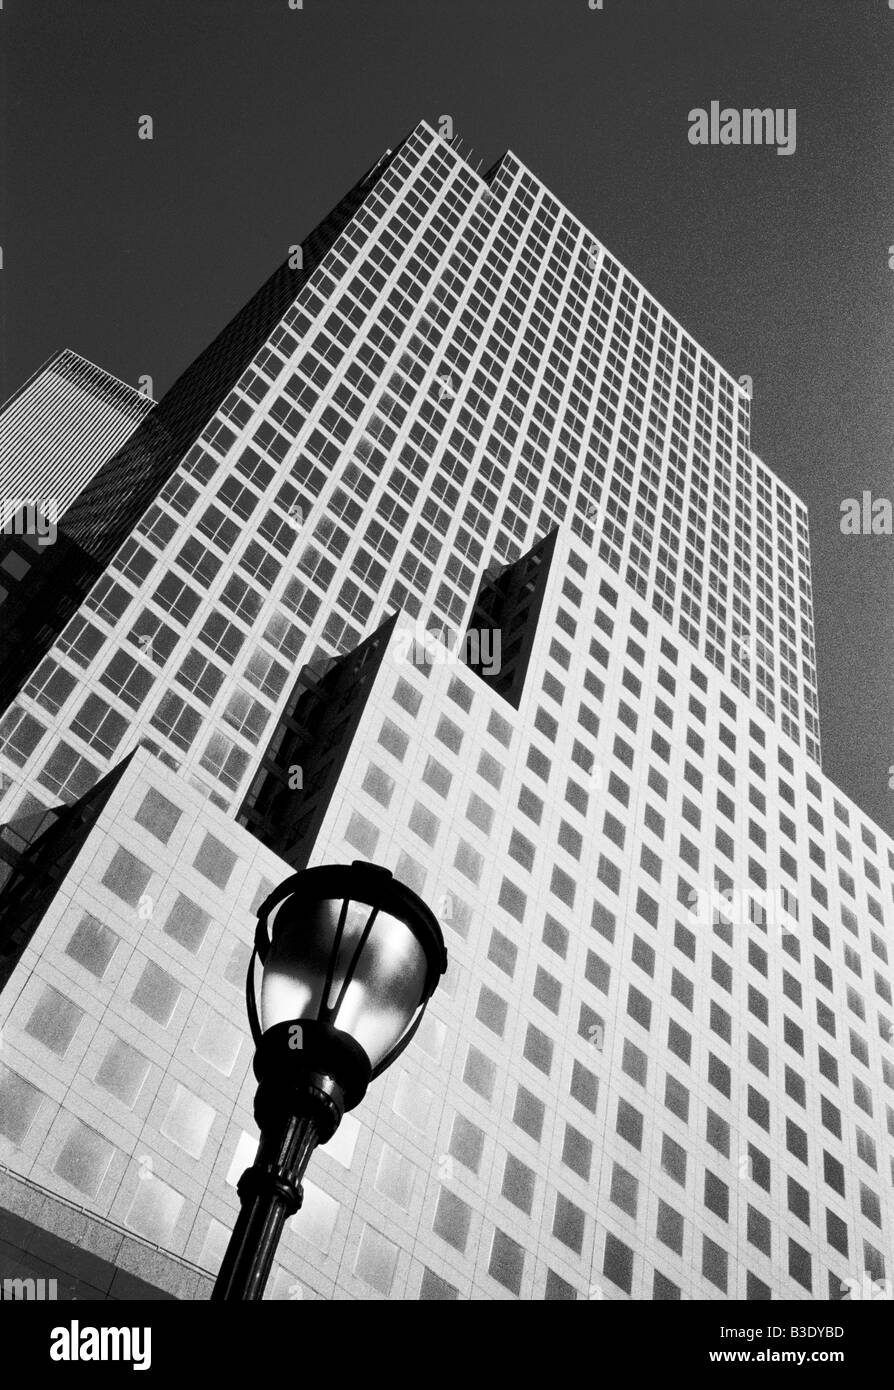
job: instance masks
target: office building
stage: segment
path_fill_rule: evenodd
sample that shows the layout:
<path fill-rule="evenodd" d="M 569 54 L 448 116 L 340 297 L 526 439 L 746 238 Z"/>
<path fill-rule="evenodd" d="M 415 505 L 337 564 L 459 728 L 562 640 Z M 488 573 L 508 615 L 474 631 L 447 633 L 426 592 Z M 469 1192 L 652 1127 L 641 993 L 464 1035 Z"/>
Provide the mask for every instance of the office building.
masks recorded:
<path fill-rule="evenodd" d="M 133 462 L 138 430 L 70 509 L 70 541 L 91 553 L 80 588 L 56 573 L 58 601 L 37 656 L 19 670 L 0 729 L 2 838 L 0 1123 L 10 1172 L 167 1253 L 158 1286 L 201 1297 L 236 1213 L 234 1181 L 252 1155 L 250 1048 L 241 993 L 257 903 L 293 867 L 361 858 L 387 865 L 440 913 L 452 962 L 417 1039 L 313 1161 L 304 1209 L 288 1225 L 269 1292 L 274 1298 L 830 1298 L 891 1277 L 894 1084 L 890 955 L 894 846 L 821 772 L 807 511 L 750 449 L 748 396 L 511 153 L 481 177 L 424 122 L 355 187 L 297 281 L 278 280 L 247 355 L 244 335 L 225 328 L 215 375 L 195 364 L 176 443 L 142 439 L 146 466 L 107 538 L 96 501 Z M 18 536 L 20 623 L 47 560 Z"/>

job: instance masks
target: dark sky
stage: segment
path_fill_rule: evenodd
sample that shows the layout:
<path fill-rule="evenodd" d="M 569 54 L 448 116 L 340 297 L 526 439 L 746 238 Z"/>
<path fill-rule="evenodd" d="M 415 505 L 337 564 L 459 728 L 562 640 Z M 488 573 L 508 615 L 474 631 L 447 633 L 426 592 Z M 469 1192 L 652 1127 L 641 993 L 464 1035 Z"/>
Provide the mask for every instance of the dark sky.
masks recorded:
<path fill-rule="evenodd" d="M 4 251 L 0 399 L 55 350 L 68 345 L 131 383 L 148 373 L 158 396 L 358 176 L 420 119 L 452 114 L 456 131 L 487 165 L 510 147 L 730 372 L 754 377 L 754 447 L 810 508 L 825 771 L 893 834 L 894 792 L 887 785 L 894 754 L 894 536 L 841 536 L 838 509 L 846 496 L 894 496 L 894 269 L 894 11 L 885 0 L 607 0 L 598 12 L 585 0 L 305 0 L 301 11 L 275 0 L 4 0 L 0 21 L 3 64 L 0 242 Z M 688 112 L 715 100 L 732 107 L 796 107 L 798 148 L 790 158 L 766 148 L 697 148 L 687 143 Z M 154 141 L 137 139 L 138 116 L 154 117 Z"/>

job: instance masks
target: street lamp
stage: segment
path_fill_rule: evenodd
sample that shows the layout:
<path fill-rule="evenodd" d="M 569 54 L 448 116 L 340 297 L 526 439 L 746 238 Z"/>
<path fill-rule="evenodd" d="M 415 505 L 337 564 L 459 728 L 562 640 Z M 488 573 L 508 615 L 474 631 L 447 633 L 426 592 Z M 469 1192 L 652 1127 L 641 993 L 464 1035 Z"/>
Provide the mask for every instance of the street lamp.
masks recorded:
<path fill-rule="evenodd" d="M 261 1299 L 284 1222 L 302 1206 L 301 1181 L 314 1148 L 330 1140 L 345 1113 L 360 1103 L 370 1081 L 380 1075 L 409 1043 L 448 962 L 439 922 L 420 898 L 383 868 L 356 860 L 351 865 L 321 866 L 288 877 L 261 903 L 246 988 L 248 1017 L 255 1046 L 255 1118 L 261 1134 L 257 1156 L 236 1185 L 242 1206 L 212 1294 L 212 1301 Z M 255 990 L 255 956 L 263 966 L 259 1010 Z"/>

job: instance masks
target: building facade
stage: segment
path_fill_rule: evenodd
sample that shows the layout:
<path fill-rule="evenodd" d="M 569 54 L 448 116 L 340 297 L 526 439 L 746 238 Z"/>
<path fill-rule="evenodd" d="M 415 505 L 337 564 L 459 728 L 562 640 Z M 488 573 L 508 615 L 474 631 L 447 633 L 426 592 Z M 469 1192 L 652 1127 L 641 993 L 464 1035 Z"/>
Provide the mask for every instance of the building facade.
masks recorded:
<path fill-rule="evenodd" d="M 19 504 L 30 502 L 50 503 L 55 521 L 63 515 L 111 455 L 118 450 L 156 403 L 147 394 L 137 391 L 69 349 L 54 354 L 0 409 L 0 528 L 9 524 Z"/>
<path fill-rule="evenodd" d="M 304 1209 L 289 1225 L 270 1290 L 273 1298 L 836 1298 L 885 1287 L 894 1257 L 894 1036 L 891 975 L 894 846 L 822 775 L 806 508 L 749 450 L 749 398 L 511 153 L 480 178 L 425 122 L 362 179 L 302 258 L 300 276 L 241 312 L 256 338 L 224 330 L 214 372 L 198 359 L 178 397 L 179 432 L 148 438 L 132 506 L 103 528 L 99 501 L 134 458 L 134 439 L 105 464 L 70 514 L 68 540 L 93 554 L 79 589 L 56 575 L 56 617 L 11 685 L 0 732 L 2 842 L 0 1122 L 8 1168 L 200 1269 L 214 1272 L 235 1214 L 234 1182 L 253 1153 L 249 1041 L 240 998 L 257 903 L 295 866 L 361 858 L 387 865 L 440 912 L 451 962 L 417 1039 L 314 1160 Z M 22 614 L 50 559 L 17 536 Z"/>

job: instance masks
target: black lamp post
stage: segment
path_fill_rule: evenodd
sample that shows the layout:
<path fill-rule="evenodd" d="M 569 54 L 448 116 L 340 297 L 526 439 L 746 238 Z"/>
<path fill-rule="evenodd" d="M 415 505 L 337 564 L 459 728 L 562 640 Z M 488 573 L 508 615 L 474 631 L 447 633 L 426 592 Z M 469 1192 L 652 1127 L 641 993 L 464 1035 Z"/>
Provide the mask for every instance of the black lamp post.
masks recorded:
<path fill-rule="evenodd" d="M 254 1069 L 258 1082 L 254 1114 L 261 1134 L 257 1157 L 237 1183 L 241 1207 L 212 1295 L 212 1301 L 261 1299 L 284 1222 L 302 1206 L 301 1181 L 314 1148 L 330 1140 L 345 1113 L 361 1102 L 370 1081 L 382 1073 L 408 1044 L 448 963 L 438 919 L 416 894 L 393 878 L 391 871 L 357 860 L 352 864 L 307 869 L 286 879 L 261 905 L 247 980 L 247 1010 L 256 1047 Z M 263 966 L 259 1015 L 255 992 L 255 955 Z"/>

